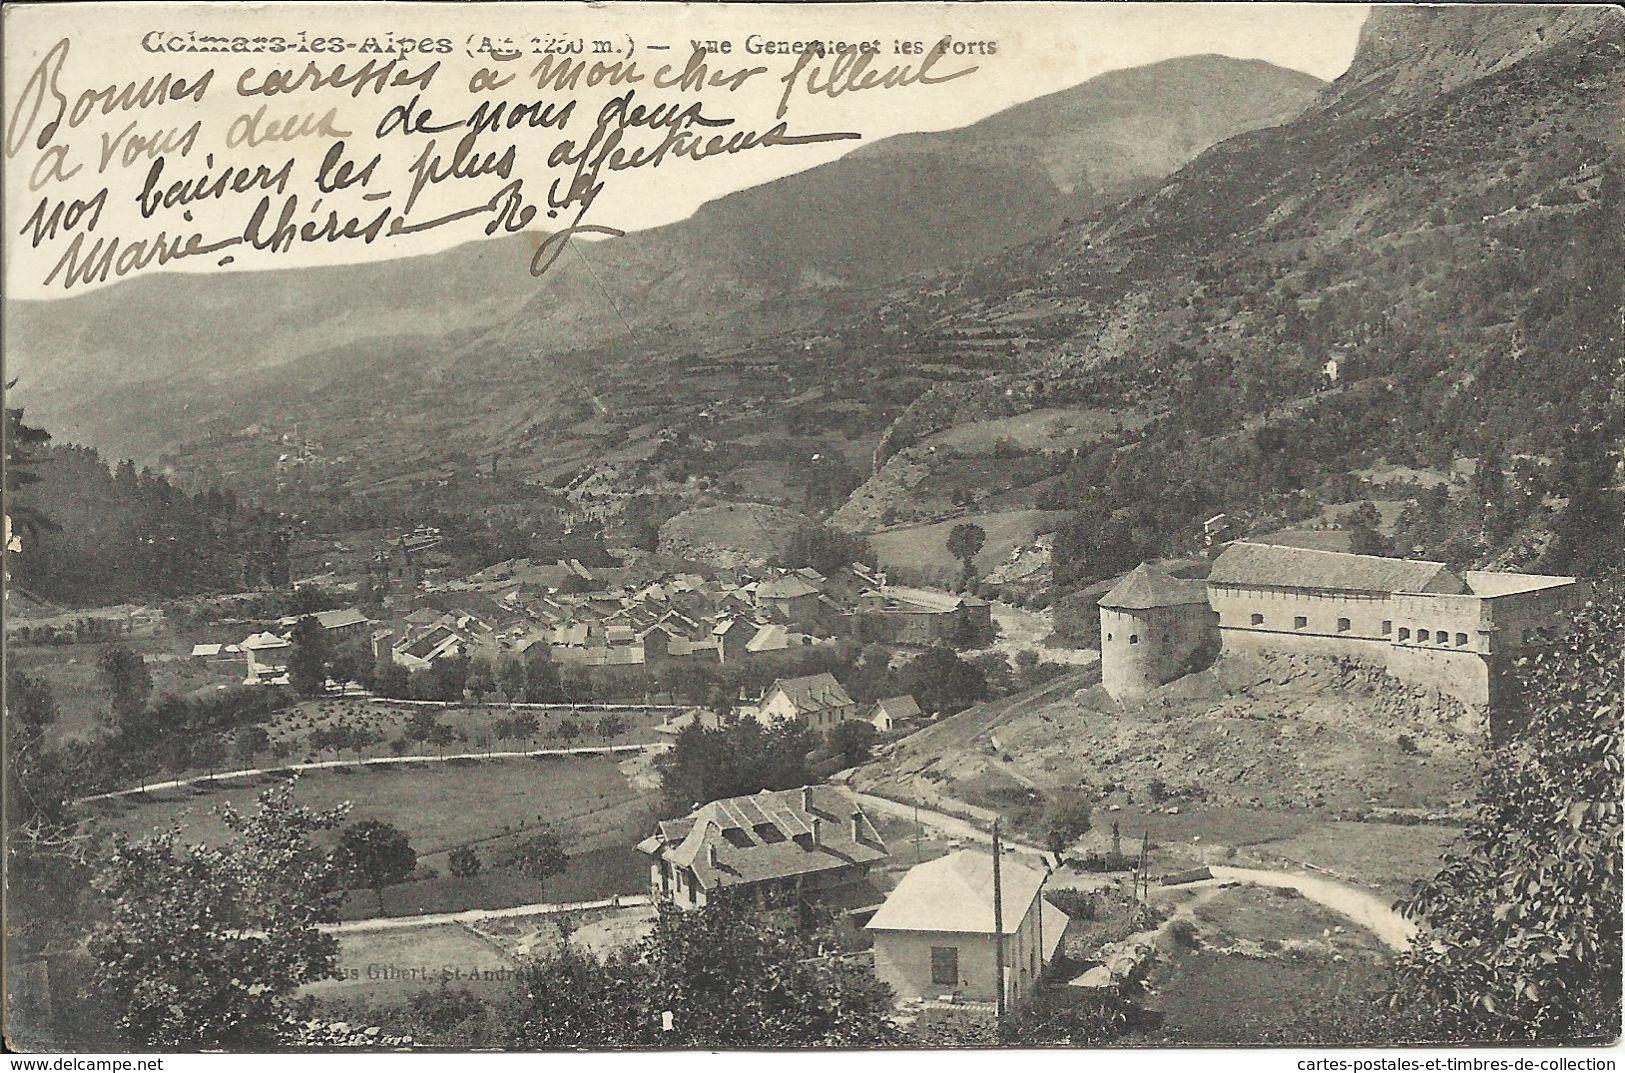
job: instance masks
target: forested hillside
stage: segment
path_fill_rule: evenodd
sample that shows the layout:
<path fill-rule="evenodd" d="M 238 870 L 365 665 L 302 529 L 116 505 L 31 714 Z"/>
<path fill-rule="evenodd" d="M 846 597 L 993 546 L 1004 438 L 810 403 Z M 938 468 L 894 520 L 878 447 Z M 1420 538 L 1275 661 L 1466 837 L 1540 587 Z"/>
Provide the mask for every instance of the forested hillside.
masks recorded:
<path fill-rule="evenodd" d="M 981 265 L 925 293 L 897 294 L 874 348 L 897 347 L 918 363 L 972 363 L 967 338 L 1001 337 L 1020 358 L 986 378 L 955 380 L 926 393 L 888 431 L 884 450 L 896 453 L 957 422 L 1045 406 L 1133 401 L 1161 415 L 1143 429 L 1116 435 L 1059 467 L 1037 505 L 1080 512 L 1073 538 L 1058 545 L 1063 577 L 1101 576 L 1136 560 L 1190 547 L 1201 518 L 1220 509 L 1282 523 L 1312 512 L 1315 503 L 1373 495 L 1346 475 L 1375 465 L 1446 468 L 1457 458 L 1491 459 L 1496 472 L 1479 482 L 1493 502 L 1419 503 L 1403 553 L 1584 571 L 1617 539 L 1621 266 L 1618 102 L 1625 87 L 1616 10 L 1586 11 L 1536 40 L 1525 13 L 1450 8 L 1419 16 L 1393 9 L 1374 12 L 1365 38 L 1389 43 L 1333 86 L 1324 105 L 1285 125 L 1227 140 L 1176 174 L 1158 190 Z M 1340 361 L 1335 386 L 1323 371 L 1331 358 Z"/>
<path fill-rule="evenodd" d="M 135 598 L 156 598 L 287 583 L 289 540 L 273 516 L 241 506 L 232 491 L 212 489 L 189 495 L 161 476 L 124 461 L 112 467 L 92 448 L 51 444 L 47 432 L 25 424 L 21 410 L 7 409 L 7 509 L 22 548 L 8 562 L 12 583 L 33 598 L 67 604 L 111 604 Z"/>

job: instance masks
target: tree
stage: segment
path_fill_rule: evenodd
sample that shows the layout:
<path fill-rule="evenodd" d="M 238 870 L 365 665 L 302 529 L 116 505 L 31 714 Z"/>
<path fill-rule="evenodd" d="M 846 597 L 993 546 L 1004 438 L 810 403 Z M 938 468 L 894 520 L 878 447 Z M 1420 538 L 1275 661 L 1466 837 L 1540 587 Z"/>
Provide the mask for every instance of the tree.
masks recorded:
<path fill-rule="evenodd" d="M 1393 552 L 1388 540 L 1372 527 L 1360 524 L 1347 524 L 1346 529 L 1349 535 L 1349 552 L 1360 555 L 1389 556 Z"/>
<path fill-rule="evenodd" d="M 269 735 L 264 727 L 256 725 L 239 728 L 233 742 L 233 752 L 237 760 L 246 768 L 251 766 L 256 756 L 266 751 L 270 747 Z"/>
<path fill-rule="evenodd" d="M 392 698 L 405 698 L 409 695 L 410 677 L 408 669 L 385 656 L 375 667 L 372 678 L 372 688 L 379 695 Z"/>
<path fill-rule="evenodd" d="M 678 732 L 671 749 L 656 761 L 662 780 L 662 816 L 685 816 L 695 805 L 717 799 L 805 785 L 812 780 L 807 758 L 816 743 L 816 733 L 798 721 L 787 721 L 766 729 L 754 719 L 743 719 L 720 728 L 707 728 L 695 721 Z"/>
<path fill-rule="evenodd" d="M 534 712 L 521 712 L 513 718 L 513 732 L 515 736 L 529 742 L 534 740 L 540 729 L 540 720 Z"/>
<path fill-rule="evenodd" d="M 951 529 L 946 540 L 946 545 L 948 552 L 961 562 L 962 570 L 962 578 L 967 585 L 974 572 L 974 557 L 982 548 L 985 542 L 986 534 L 984 529 L 975 523 L 958 523 Z"/>
<path fill-rule="evenodd" d="M 432 709 L 421 707 L 413 710 L 405 724 L 404 733 L 407 738 L 414 742 L 421 743 L 428 742 L 434 734 L 437 722 Z"/>
<path fill-rule="evenodd" d="M 506 863 L 517 870 L 520 874 L 544 886 L 547 879 L 561 872 L 568 866 L 569 860 L 557 835 L 551 831 L 542 831 L 523 840 L 511 850 L 507 857 Z"/>
<path fill-rule="evenodd" d="M 503 662 L 497 674 L 498 682 L 503 693 L 511 703 L 525 700 L 529 678 L 525 661 L 517 657 Z"/>
<path fill-rule="evenodd" d="M 347 883 L 368 886 L 377 896 L 379 914 L 383 914 L 382 888 L 401 882 L 410 876 L 416 865 L 417 855 L 405 833 L 384 821 L 364 820 L 346 827 L 341 834 L 334 856 L 335 864 Z"/>
<path fill-rule="evenodd" d="M 355 752 L 357 759 L 361 759 L 364 755 L 366 750 L 382 740 L 382 733 L 369 726 L 356 726 L 349 729 L 346 745 Z"/>
<path fill-rule="evenodd" d="M 428 738 L 429 743 L 435 745 L 440 756 L 444 756 L 445 747 L 458 740 L 457 732 L 449 725 L 442 723 L 435 723 Z"/>
<path fill-rule="evenodd" d="M 609 1048 L 871 1047 L 902 1044 L 902 1034 L 892 1021 L 892 995 L 868 967 L 823 952 L 819 943 L 828 933 L 807 934 L 795 927 L 778 925 L 725 897 L 697 910 L 682 910 L 663 904 L 651 932 L 636 943 L 601 960 L 568 948 L 534 966 L 496 1015 L 501 1046 L 518 1049 Z"/>
<path fill-rule="evenodd" d="M 877 735 L 875 726 L 866 720 L 853 719 L 841 722 L 828 733 L 829 745 L 841 758 L 843 768 L 855 767 L 868 761 Z"/>
<path fill-rule="evenodd" d="M 24 424 L 23 409 L 7 407 L 5 411 L 5 461 L 3 480 L 7 515 L 16 535 L 38 541 L 42 532 L 57 529 L 57 525 L 17 493 L 41 480 L 36 468 L 51 434 L 42 429 Z M 6 384 L 8 390 L 16 383 L 14 379 Z"/>
<path fill-rule="evenodd" d="M 293 804 L 291 783 L 265 790 L 253 815 L 240 815 L 228 802 L 220 812 L 232 836 L 220 846 L 182 846 L 173 830 L 134 843 L 119 835 L 95 882 L 109 903 L 106 922 L 96 928 L 88 947 L 100 966 L 90 979 L 91 992 L 110 1009 L 118 1035 L 130 1048 L 262 1050 L 290 1041 L 297 1030 L 290 999 L 300 987 L 333 974 L 338 942 L 316 926 L 337 919 L 336 875 L 329 854 L 314 845 L 311 834 L 339 823 L 343 810 L 317 813 Z"/>
<path fill-rule="evenodd" d="M 192 746 L 192 761 L 207 771 L 211 780 L 228 754 L 226 744 L 220 735 L 213 733 L 204 733 L 196 737 Z"/>
<path fill-rule="evenodd" d="M 911 660 L 902 670 L 900 691 L 914 696 L 924 710 L 946 715 L 957 712 L 987 697 L 988 687 L 984 674 L 949 648 L 937 645 Z"/>
<path fill-rule="evenodd" d="M 1058 862 L 1064 850 L 1092 829 L 1092 804 L 1087 795 L 1080 789 L 1059 792 L 1049 803 L 1046 818 L 1045 844 Z"/>
<path fill-rule="evenodd" d="M 152 691 L 152 679 L 141 656 L 122 644 L 104 646 L 98 655 L 98 673 L 104 688 L 109 696 L 114 725 L 127 733 L 135 732 L 138 718 L 143 714 Z"/>
<path fill-rule="evenodd" d="M 325 692 L 331 654 L 325 631 L 316 618 L 306 615 L 295 623 L 289 638 L 291 644 L 287 667 L 290 686 L 301 695 L 308 697 L 318 696 Z"/>
<path fill-rule="evenodd" d="M 1419 938 L 1400 959 L 1394 1005 L 1427 1004 L 1444 1038 L 1480 1042 L 1516 1040 L 1571 1043 L 1618 1038 L 1621 1026 L 1621 848 L 1622 822 L 1621 733 L 1622 649 L 1625 645 L 1625 600 L 1616 579 L 1575 617 L 1573 631 L 1555 647 L 1523 657 L 1516 664 L 1515 694 L 1496 718 L 1496 726 L 1512 728 L 1489 766 L 1475 818 L 1437 876 L 1421 886 L 1402 908 L 1420 927 Z"/>
<path fill-rule="evenodd" d="M 490 663 L 486 658 L 470 660 L 464 686 L 465 690 L 477 703 L 481 703 L 486 695 L 494 691 L 497 685 L 496 678 Z"/>
<path fill-rule="evenodd" d="M 482 867 L 482 862 L 477 850 L 470 846 L 457 846 L 450 851 L 448 866 L 452 876 L 462 878 L 469 878 L 478 875 Z"/>

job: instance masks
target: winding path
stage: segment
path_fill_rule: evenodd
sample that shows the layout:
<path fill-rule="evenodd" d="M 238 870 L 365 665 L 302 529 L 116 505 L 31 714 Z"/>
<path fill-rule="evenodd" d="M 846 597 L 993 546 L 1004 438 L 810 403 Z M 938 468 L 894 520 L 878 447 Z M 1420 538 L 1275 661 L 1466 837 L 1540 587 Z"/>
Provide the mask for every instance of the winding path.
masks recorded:
<path fill-rule="evenodd" d="M 305 762 L 239 770 L 144 784 L 138 787 L 92 795 L 77 799 L 75 803 L 87 803 L 225 780 L 302 771 L 380 765 L 394 765 L 414 763 L 438 763 L 462 760 L 487 760 L 534 757 L 588 755 L 611 755 L 665 751 L 671 747 L 670 742 L 607 746 L 463 753 L 430 756 L 424 755 L 376 757 L 358 759 Z"/>
<path fill-rule="evenodd" d="M 1417 926 L 1376 894 L 1321 877 L 1304 874 L 1216 865 L 1211 865 L 1210 870 L 1217 881 L 1235 881 L 1253 885 L 1296 889 L 1306 898 L 1343 916 L 1374 934 L 1386 945 L 1397 952 L 1408 949 L 1417 935 Z"/>
<path fill-rule="evenodd" d="M 621 897 L 574 903 L 536 903 L 493 909 L 477 909 L 411 916 L 370 918 L 317 925 L 325 933 L 339 935 L 408 929 L 447 924 L 478 923 L 485 920 L 573 912 L 595 909 L 644 907 L 654 903 L 649 895 L 628 895 Z"/>

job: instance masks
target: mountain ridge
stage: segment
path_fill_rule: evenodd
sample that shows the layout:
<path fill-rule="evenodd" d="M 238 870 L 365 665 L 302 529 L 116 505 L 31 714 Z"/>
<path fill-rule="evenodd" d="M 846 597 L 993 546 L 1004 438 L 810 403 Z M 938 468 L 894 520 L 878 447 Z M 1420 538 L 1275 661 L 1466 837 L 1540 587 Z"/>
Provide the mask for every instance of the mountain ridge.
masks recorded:
<path fill-rule="evenodd" d="M 81 296 L 42 302 L 6 302 L 10 355 L 23 382 L 19 395 L 40 419 L 114 453 L 149 454 L 187 431 L 126 427 L 117 418 L 118 393 L 131 386 L 173 380 L 194 405 L 208 405 L 210 386 L 248 390 L 246 376 L 339 346 L 379 351 L 408 336 L 473 333 L 485 343 L 528 359 L 658 328 L 702 326 L 720 310 L 740 309 L 791 291 L 817 292 L 871 286 L 913 273 L 940 270 L 1048 232 L 1080 207 L 1080 195 L 1061 190 L 1045 167 L 1002 151 L 976 156 L 951 131 L 917 135 L 907 154 L 863 152 L 707 203 L 684 221 L 600 243 L 584 244 L 538 282 L 523 271 L 525 236 L 471 243 L 438 253 L 355 266 L 225 273 L 207 276 L 173 273 L 128 280 Z M 1190 102 L 1160 134 L 1157 115 L 1139 112 L 1143 142 L 1161 147 L 1111 167 L 1110 193 L 1081 199 L 1088 204 L 1158 177 L 1230 126 L 1252 127 L 1308 105 L 1321 84 L 1310 75 L 1233 59 L 1236 85 L 1256 84 L 1234 108 L 1220 113 L 1217 92 Z M 1121 138 L 1072 142 L 1051 156 L 1073 160 L 1121 151 Z M 1107 98 L 1088 81 L 1045 100 L 1075 96 L 1098 105 Z M 166 316 L 174 309 L 207 310 L 212 320 Z M 1029 143 L 1046 135 L 1023 113 Z M 1210 72 L 1226 63 L 1199 57 L 1192 62 Z M 997 128 L 997 114 L 973 125 L 983 132 Z M 1177 60 L 1154 66 L 1165 76 L 1181 67 Z M 1048 129 L 1051 141 L 1071 134 Z"/>

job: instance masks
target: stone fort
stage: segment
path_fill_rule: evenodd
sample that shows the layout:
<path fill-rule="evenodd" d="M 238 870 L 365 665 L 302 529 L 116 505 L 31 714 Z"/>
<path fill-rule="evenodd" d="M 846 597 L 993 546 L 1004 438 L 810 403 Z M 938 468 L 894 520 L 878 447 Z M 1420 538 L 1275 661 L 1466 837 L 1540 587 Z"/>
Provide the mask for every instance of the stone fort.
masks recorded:
<path fill-rule="evenodd" d="M 1103 686 L 1115 700 L 1131 700 L 1204 665 L 1214 653 L 1299 653 L 1351 658 L 1383 668 L 1400 681 L 1455 697 L 1470 707 L 1488 708 L 1499 672 L 1516 654 L 1556 639 L 1565 614 L 1585 602 L 1590 586 L 1571 577 L 1480 571 L 1454 572 L 1443 563 L 1361 555 L 1237 541 L 1219 553 L 1206 580 L 1179 579 L 1144 563 L 1126 575 L 1099 602 Z"/>

